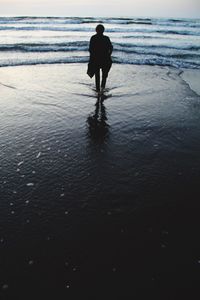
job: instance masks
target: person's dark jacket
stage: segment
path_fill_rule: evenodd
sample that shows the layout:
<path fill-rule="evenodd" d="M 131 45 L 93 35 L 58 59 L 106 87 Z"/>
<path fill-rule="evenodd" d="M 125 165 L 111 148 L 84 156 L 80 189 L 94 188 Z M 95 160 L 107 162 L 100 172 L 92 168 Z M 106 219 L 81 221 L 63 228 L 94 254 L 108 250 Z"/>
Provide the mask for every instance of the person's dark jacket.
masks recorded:
<path fill-rule="evenodd" d="M 112 44 L 109 38 L 109 37 L 106 36 L 102 34 L 96 34 L 91 37 L 90 42 L 89 50 L 90 54 L 90 62 L 91 62 L 98 66 L 103 67 L 112 64 L 111 55 L 113 48 Z"/>

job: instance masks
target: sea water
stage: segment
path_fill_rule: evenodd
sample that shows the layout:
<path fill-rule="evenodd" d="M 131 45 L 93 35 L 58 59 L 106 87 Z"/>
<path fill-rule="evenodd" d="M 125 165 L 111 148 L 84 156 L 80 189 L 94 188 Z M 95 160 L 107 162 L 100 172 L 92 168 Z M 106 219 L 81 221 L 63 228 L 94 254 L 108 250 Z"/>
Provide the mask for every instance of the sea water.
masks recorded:
<path fill-rule="evenodd" d="M 0 66 L 32 65 L 33 64 L 84 63 L 88 61 L 88 51 L 90 38 L 95 32 L 96 25 L 100 23 L 104 24 L 106 30 L 105 34 L 109 36 L 114 46 L 113 57 L 114 63 L 126 64 L 149 65 L 171 66 L 179 68 L 189 68 L 196 69 L 200 68 L 200 19 L 194 19 L 138 18 L 113 18 L 47 17 L 0 17 Z"/>

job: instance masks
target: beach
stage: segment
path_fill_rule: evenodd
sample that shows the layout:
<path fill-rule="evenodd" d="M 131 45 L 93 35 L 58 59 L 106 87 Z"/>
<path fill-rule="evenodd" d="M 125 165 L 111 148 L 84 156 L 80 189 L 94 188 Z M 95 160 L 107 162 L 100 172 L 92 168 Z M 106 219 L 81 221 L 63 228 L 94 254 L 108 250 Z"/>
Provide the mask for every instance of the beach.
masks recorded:
<path fill-rule="evenodd" d="M 1 139 L 0 152 L 1 192 L 0 217 L 0 273 L 1 295 L 6 299 L 39 297 L 53 295 L 60 299 L 64 298 L 77 299 L 81 297 L 97 299 L 127 299 L 134 296 L 137 291 L 162 287 L 166 292 L 164 298 L 171 289 L 189 288 L 193 291 L 199 287 L 200 261 L 199 228 L 200 120 L 200 95 L 196 81 L 200 75 L 198 70 L 187 70 L 164 66 L 113 64 L 104 94 L 98 97 L 94 89 L 94 81 L 86 75 L 87 63 L 4 67 L 0 67 L 0 135 Z"/>

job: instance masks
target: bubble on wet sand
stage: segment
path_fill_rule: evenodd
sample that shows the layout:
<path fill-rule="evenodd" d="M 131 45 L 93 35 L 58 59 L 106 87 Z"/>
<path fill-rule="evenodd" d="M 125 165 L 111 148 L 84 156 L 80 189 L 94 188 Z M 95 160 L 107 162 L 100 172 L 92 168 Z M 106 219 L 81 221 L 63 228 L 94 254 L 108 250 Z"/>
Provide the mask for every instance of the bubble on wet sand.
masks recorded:
<path fill-rule="evenodd" d="M 168 231 L 164 230 L 162 232 L 163 235 L 168 235 Z"/>
<path fill-rule="evenodd" d="M 34 186 L 34 183 L 28 183 L 26 184 L 29 188 L 30 187 Z"/>
<path fill-rule="evenodd" d="M 2 290 L 4 290 L 8 289 L 8 284 L 3 284 L 2 286 Z"/>
<path fill-rule="evenodd" d="M 36 157 L 37 159 L 41 156 L 41 152 L 39 152 Z"/>
<path fill-rule="evenodd" d="M 111 271 L 116 272 L 116 268 L 115 267 L 111 269 L 113 270 Z"/>

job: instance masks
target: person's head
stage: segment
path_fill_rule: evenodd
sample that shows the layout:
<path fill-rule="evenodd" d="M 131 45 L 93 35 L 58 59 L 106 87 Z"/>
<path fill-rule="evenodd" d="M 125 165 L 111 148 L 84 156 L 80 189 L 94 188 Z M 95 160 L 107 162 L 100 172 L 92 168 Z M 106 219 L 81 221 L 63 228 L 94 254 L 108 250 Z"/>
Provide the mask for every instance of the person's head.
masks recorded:
<path fill-rule="evenodd" d="M 96 30 L 97 34 L 98 34 L 102 35 L 105 29 L 103 25 L 102 24 L 98 24 L 100 25 L 97 25 Z"/>

